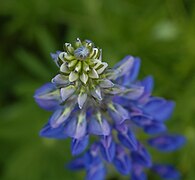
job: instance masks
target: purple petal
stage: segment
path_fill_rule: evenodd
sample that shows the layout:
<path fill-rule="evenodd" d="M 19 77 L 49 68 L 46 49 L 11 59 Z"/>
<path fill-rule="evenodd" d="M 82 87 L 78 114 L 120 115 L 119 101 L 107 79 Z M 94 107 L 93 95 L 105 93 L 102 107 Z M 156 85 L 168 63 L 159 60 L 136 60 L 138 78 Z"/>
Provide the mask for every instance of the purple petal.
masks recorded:
<path fill-rule="evenodd" d="M 59 128 L 53 128 L 48 124 L 46 124 L 40 132 L 40 136 L 50 138 L 61 139 L 65 139 L 67 137 L 64 132 L 64 127 L 62 126 L 57 127 Z"/>
<path fill-rule="evenodd" d="M 109 162 L 111 162 L 113 159 L 115 155 L 115 144 L 112 138 L 112 136 L 104 136 L 101 140 L 100 148 L 102 155 L 106 161 L 107 160 Z"/>
<path fill-rule="evenodd" d="M 72 139 L 72 143 L 71 148 L 72 155 L 77 155 L 83 152 L 86 148 L 88 146 L 89 136 L 85 136 L 84 138 L 80 139 Z"/>
<path fill-rule="evenodd" d="M 54 110 L 58 108 L 60 103 L 61 103 L 60 93 L 58 89 L 51 83 L 47 83 L 43 85 L 43 86 L 36 90 L 35 94 L 34 95 L 35 100 L 40 107 L 46 110 Z"/>
<path fill-rule="evenodd" d="M 159 151 L 166 152 L 174 151 L 178 149 L 183 146 L 186 140 L 183 136 L 177 135 L 161 135 L 159 136 L 158 136 L 154 138 L 149 139 L 148 142 L 149 145 L 159 150 Z"/>
<path fill-rule="evenodd" d="M 155 164 L 152 168 L 152 170 L 158 174 L 164 179 L 171 180 L 175 179 L 175 180 L 180 178 L 180 174 L 173 166 L 169 165 L 165 165 Z"/>

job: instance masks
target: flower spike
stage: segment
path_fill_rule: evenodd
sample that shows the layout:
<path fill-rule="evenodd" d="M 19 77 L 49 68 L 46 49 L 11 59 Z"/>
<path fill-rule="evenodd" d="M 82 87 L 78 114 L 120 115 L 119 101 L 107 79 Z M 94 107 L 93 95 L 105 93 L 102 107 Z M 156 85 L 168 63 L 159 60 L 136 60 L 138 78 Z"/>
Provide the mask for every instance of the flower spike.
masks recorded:
<path fill-rule="evenodd" d="M 64 51 L 58 51 L 50 55 L 59 69 L 58 74 L 52 78 L 51 82 L 44 85 L 35 92 L 34 98 L 38 105 L 42 108 L 53 112 L 48 122 L 40 132 L 40 136 L 48 138 L 62 139 L 71 138 L 71 151 L 73 156 L 79 156 L 70 163 L 68 167 L 73 170 L 86 169 L 86 180 L 104 180 L 109 172 L 108 164 L 112 164 L 120 174 L 131 177 L 132 180 L 147 180 L 147 174 L 145 170 L 150 170 L 158 174 L 165 179 L 175 179 L 179 178 L 180 173 L 170 165 L 163 165 L 153 162 L 152 155 L 147 149 L 147 145 L 152 147 L 161 152 L 172 152 L 182 147 L 185 142 L 185 138 L 180 135 L 171 135 L 167 132 L 167 127 L 164 122 L 169 119 L 175 106 L 174 101 L 169 101 L 163 98 L 152 96 L 153 84 L 153 80 L 152 76 L 148 76 L 142 80 L 137 80 L 141 61 L 138 57 L 127 56 L 121 61 L 115 65 L 112 69 L 108 67 L 108 63 L 104 62 L 101 49 L 95 46 L 93 42 L 89 40 L 82 40 L 77 38 L 74 44 L 68 43 L 64 43 Z M 153 137 L 147 139 L 148 144 L 142 141 L 138 135 L 139 129 Z M 96 141 L 92 143 L 92 135 L 96 137 Z"/>

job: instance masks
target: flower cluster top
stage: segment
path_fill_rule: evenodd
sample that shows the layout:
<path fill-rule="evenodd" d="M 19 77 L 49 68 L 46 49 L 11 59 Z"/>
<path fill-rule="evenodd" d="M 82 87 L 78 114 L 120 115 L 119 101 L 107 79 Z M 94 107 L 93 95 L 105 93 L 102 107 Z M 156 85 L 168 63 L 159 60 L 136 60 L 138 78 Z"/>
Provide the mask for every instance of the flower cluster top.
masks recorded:
<path fill-rule="evenodd" d="M 86 180 L 101 180 L 105 179 L 106 174 L 109 174 L 106 164 L 113 164 L 121 175 L 130 175 L 132 180 L 145 180 L 147 177 L 146 170 L 151 170 L 155 172 L 165 179 L 178 179 L 181 174 L 170 165 L 160 164 L 152 161 L 152 157 L 145 147 L 148 145 L 160 151 L 165 152 L 173 151 L 179 148 L 184 144 L 185 140 L 184 136 L 173 134 L 168 134 L 166 126 L 164 122 L 170 117 L 175 106 L 174 102 L 166 100 L 162 98 L 152 96 L 153 83 L 153 79 L 150 75 L 142 80 L 137 80 L 140 64 L 140 59 L 132 56 L 127 56 L 112 68 L 108 68 L 108 64 L 102 61 L 102 50 L 96 47 L 93 42 L 88 40 L 82 41 L 77 37 L 75 44 L 65 43 L 63 52 L 59 51 L 50 55 L 59 68 L 59 73 L 48 83 L 44 85 L 36 91 L 34 97 L 39 106 L 44 109 L 54 111 L 48 122 L 43 128 L 39 134 L 44 137 L 60 139 L 71 138 L 72 140 L 71 150 L 73 155 L 78 157 L 69 163 L 69 168 L 75 170 L 82 169 L 86 169 Z M 139 129 L 141 129 L 146 133 L 153 136 L 148 139 L 138 139 Z M 89 140 L 92 135 L 95 135 L 95 141 L 89 144 Z"/>

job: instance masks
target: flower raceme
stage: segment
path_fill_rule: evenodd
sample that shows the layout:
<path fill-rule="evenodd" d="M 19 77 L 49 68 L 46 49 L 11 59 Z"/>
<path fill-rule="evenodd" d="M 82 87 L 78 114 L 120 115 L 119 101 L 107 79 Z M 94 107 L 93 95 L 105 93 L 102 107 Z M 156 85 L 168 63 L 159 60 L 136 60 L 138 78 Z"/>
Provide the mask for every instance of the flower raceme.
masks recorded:
<path fill-rule="evenodd" d="M 148 169 L 155 172 L 165 179 L 179 179 L 179 172 L 169 165 L 153 163 L 150 153 L 146 150 L 146 144 L 162 152 L 169 152 L 174 151 L 184 145 L 185 139 L 182 135 L 168 134 L 165 122 L 171 115 L 175 105 L 174 101 L 168 101 L 163 98 L 152 96 L 153 83 L 153 79 L 150 75 L 142 80 L 137 80 L 140 64 L 140 59 L 128 55 L 113 68 L 108 68 L 108 64 L 102 60 L 102 50 L 96 47 L 93 42 L 88 40 L 82 41 L 77 38 L 75 44 L 65 43 L 63 52 L 59 51 L 50 55 L 59 68 L 59 73 L 48 83 L 44 85 L 36 91 L 34 97 L 39 106 L 46 110 L 54 111 L 48 122 L 43 128 L 39 134 L 44 137 L 59 139 L 72 138 L 71 150 L 73 155 L 78 157 L 67 166 L 73 170 L 86 169 L 86 180 L 103 180 L 108 172 L 105 165 L 112 163 L 121 175 L 130 175 L 132 180 L 145 180 L 147 177 L 145 171 Z M 138 129 L 142 129 L 147 134 L 154 136 L 145 142 L 137 137 Z M 89 144 L 90 135 L 95 135 L 95 141 Z"/>

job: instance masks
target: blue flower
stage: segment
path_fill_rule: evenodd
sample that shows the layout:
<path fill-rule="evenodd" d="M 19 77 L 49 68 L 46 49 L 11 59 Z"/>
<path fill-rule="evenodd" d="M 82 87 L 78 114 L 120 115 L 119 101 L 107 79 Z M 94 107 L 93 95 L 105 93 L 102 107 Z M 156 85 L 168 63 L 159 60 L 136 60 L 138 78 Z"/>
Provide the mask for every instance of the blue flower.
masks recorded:
<path fill-rule="evenodd" d="M 86 179 L 103 180 L 109 170 L 107 165 L 113 165 L 120 174 L 129 176 L 134 180 L 143 180 L 147 179 L 146 170 L 151 170 L 155 172 L 165 179 L 177 179 L 180 175 L 171 165 L 161 165 L 153 163 L 152 156 L 147 149 L 148 145 L 162 152 L 167 152 L 174 151 L 181 147 L 185 142 L 185 138 L 180 135 L 169 134 L 165 125 L 165 121 L 169 119 L 175 106 L 175 102 L 162 98 L 152 96 L 153 84 L 153 80 L 152 76 L 148 76 L 142 80 L 137 80 L 141 60 L 132 56 L 127 56 L 121 61 L 115 65 L 113 69 L 109 69 L 107 63 L 102 61 L 102 50 L 96 47 L 93 42 L 88 40 L 82 41 L 77 38 L 75 44 L 65 43 L 64 47 L 64 51 L 58 51 L 50 55 L 59 68 L 59 73 L 48 83 L 44 85 L 36 91 L 34 96 L 35 100 L 42 109 L 54 111 L 47 123 L 40 132 L 41 136 L 48 138 L 62 139 L 71 138 L 72 142 L 71 147 L 72 156 L 78 156 L 67 166 L 71 169 L 75 170 L 86 169 Z M 155 136 L 149 138 L 147 142 L 137 137 L 137 129 L 141 129 L 147 134 Z M 89 145 L 91 135 L 95 135 L 96 141 Z"/>

